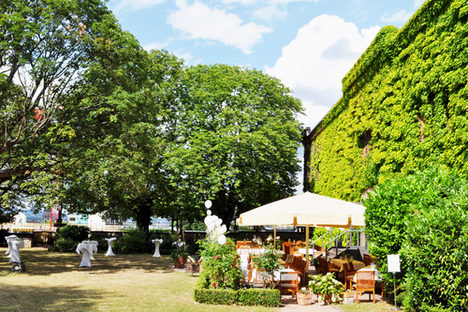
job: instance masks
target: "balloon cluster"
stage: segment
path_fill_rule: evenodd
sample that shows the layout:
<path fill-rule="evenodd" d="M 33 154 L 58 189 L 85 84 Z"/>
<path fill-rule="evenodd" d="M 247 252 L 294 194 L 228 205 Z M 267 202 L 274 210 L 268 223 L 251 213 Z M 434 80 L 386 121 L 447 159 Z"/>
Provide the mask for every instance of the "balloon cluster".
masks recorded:
<path fill-rule="evenodd" d="M 225 244 L 226 242 L 226 238 L 225 234 L 227 230 L 226 226 L 223 224 L 221 219 L 214 215 L 211 215 L 211 211 L 207 209 L 207 215 L 204 220 L 204 222 L 207 228 L 206 233 L 207 231 L 207 239 L 211 240 L 212 242 L 216 241 L 220 244 Z M 211 201 L 207 201 L 206 200 L 205 205 L 208 209 L 211 207 Z"/>

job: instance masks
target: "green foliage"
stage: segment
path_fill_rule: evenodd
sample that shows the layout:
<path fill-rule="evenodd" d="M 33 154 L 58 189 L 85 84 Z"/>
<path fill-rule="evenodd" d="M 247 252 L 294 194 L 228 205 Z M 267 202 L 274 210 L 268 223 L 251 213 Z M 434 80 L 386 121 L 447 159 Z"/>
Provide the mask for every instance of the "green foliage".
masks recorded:
<path fill-rule="evenodd" d="M 271 248 L 265 247 L 263 252 L 259 256 L 252 259 L 253 262 L 258 269 L 265 271 L 266 275 L 267 276 L 263 276 L 263 283 L 265 287 L 274 288 L 276 285 L 274 281 L 274 274 L 281 266 L 278 261 L 280 255 L 277 250 Z"/>
<path fill-rule="evenodd" d="M 137 230 L 133 230 L 126 233 L 114 243 L 113 248 L 117 253 L 126 254 L 147 253 L 151 251 L 152 246 L 146 240 L 146 236 L 145 232 Z"/>
<path fill-rule="evenodd" d="M 58 230 L 56 240 L 53 247 L 51 249 L 52 251 L 67 252 L 74 252 L 78 244 L 82 241 L 88 239 L 89 229 L 88 227 L 76 225 L 70 225 L 68 224 Z"/>
<path fill-rule="evenodd" d="M 421 210 L 408 222 L 407 237 L 402 248 L 402 252 L 407 260 L 408 269 L 406 278 L 407 288 L 404 304 L 407 311 L 432 311 L 437 308 L 442 311 L 468 311 L 468 264 L 467 260 L 468 250 L 468 180 L 464 184 L 455 195 L 436 203 L 427 210 Z"/>
<path fill-rule="evenodd" d="M 59 237 L 56 241 L 52 249 L 50 250 L 61 252 L 74 252 L 79 242 L 73 240 L 69 238 Z"/>
<path fill-rule="evenodd" d="M 468 175 L 466 146 L 468 146 L 468 105 L 468 30 L 466 0 L 428 0 L 401 30 L 391 27 L 383 28 L 370 46 L 343 80 L 343 96 L 314 131 L 317 135 L 313 141 L 311 151 L 312 191 L 325 195 L 357 202 L 363 192 L 390 179 L 407 175 L 441 163 L 464 175 Z"/>
<path fill-rule="evenodd" d="M 468 189 L 468 181 L 445 169 L 435 168 L 421 173 L 389 181 L 379 186 L 364 202 L 366 209 L 366 229 L 370 242 L 370 253 L 376 256 L 377 263 L 388 285 L 393 285 L 393 277 L 387 270 L 387 254 L 400 254 L 402 272 L 396 282 L 405 288 L 404 305 L 411 311 L 429 311 L 429 306 L 445 308 L 449 311 L 460 311 L 466 308 L 466 288 L 468 284 L 466 256 L 468 251 L 467 237 Z"/>
<path fill-rule="evenodd" d="M 235 304 L 240 305 L 251 306 L 255 305 L 269 307 L 279 307 L 281 304 L 281 295 L 279 289 L 241 289 L 237 290 L 227 289 L 205 289 L 196 287 L 194 290 L 194 298 L 196 302 L 210 304 L 231 305 Z"/>
<path fill-rule="evenodd" d="M 172 179 L 171 184 L 180 191 L 178 207 L 181 213 L 190 211 L 201 214 L 192 207 L 202 207 L 204 200 L 210 197 L 213 201 L 212 211 L 229 227 L 236 215 L 254 207 L 293 194 L 297 184 L 296 173 L 299 169 L 296 154 L 300 138 L 300 125 L 294 116 L 302 111 L 301 104 L 279 80 L 268 76 L 260 71 L 219 64 L 208 66 L 196 66 L 187 68 L 181 83 L 183 87 L 179 89 L 178 101 L 171 107 L 171 118 L 168 128 L 176 140 L 165 162 L 171 173 Z"/>
<path fill-rule="evenodd" d="M 226 243 L 222 245 L 216 242 L 212 242 L 208 240 L 203 240 L 199 241 L 200 247 L 200 255 L 203 259 L 201 263 L 202 268 L 199 279 L 199 286 L 205 288 L 238 289 L 240 286 L 242 275 L 240 268 L 238 256 L 236 250 L 235 244 L 232 240 L 228 238 Z"/>
<path fill-rule="evenodd" d="M 72 225 L 69 224 L 62 227 L 56 232 L 59 238 L 71 239 L 72 241 L 79 242 L 88 239 L 89 229 L 87 226 Z"/>
<path fill-rule="evenodd" d="M 343 294 L 345 289 L 343 284 L 334 278 L 333 273 L 328 273 L 324 275 L 319 274 L 317 275 L 309 275 L 310 280 L 309 281 L 308 289 L 316 294 L 325 295 L 334 295 L 336 298 Z"/>

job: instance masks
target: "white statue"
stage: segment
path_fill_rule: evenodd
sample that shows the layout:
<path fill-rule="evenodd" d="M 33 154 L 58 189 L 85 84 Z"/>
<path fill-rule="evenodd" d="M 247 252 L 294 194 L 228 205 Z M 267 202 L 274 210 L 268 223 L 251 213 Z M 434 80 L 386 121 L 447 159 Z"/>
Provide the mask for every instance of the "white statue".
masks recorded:
<path fill-rule="evenodd" d="M 114 242 L 117 239 L 114 237 L 110 238 L 105 238 L 106 242 L 107 240 L 108 245 L 108 249 L 105 255 L 106 256 L 115 256 L 114 252 L 113 254 L 112 246 Z"/>

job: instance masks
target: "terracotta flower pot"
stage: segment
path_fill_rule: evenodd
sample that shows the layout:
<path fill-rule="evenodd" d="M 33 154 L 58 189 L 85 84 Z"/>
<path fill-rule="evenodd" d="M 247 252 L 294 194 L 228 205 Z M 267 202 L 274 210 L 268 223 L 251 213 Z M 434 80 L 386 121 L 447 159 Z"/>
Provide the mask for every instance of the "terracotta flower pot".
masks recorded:
<path fill-rule="evenodd" d="M 297 303 L 300 305 L 310 305 L 314 303 L 315 299 L 313 294 L 306 294 L 299 292 L 297 294 Z"/>
<path fill-rule="evenodd" d="M 177 268 L 185 268 L 186 263 L 186 259 L 184 257 L 180 256 L 179 257 L 178 259 L 174 259 L 174 267 Z"/>

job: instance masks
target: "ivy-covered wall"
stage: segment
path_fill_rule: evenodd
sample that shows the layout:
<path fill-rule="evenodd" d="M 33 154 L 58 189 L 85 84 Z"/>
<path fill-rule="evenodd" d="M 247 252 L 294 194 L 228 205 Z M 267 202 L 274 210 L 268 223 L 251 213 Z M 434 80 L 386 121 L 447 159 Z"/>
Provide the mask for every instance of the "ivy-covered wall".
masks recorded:
<path fill-rule="evenodd" d="M 328 114 L 307 137 L 311 145 L 310 170 L 310 190 L 316 193 L 357 202 L 364 191 L 386 180 L 424 169 L 434 164 L 444 164 L 463 175 L 468 175 L 468 82 L 468 0 L 427 0 L 402 29 L 389 26 L 382 29 L 348 74 L 343 79 L 343 96 Z"/>

